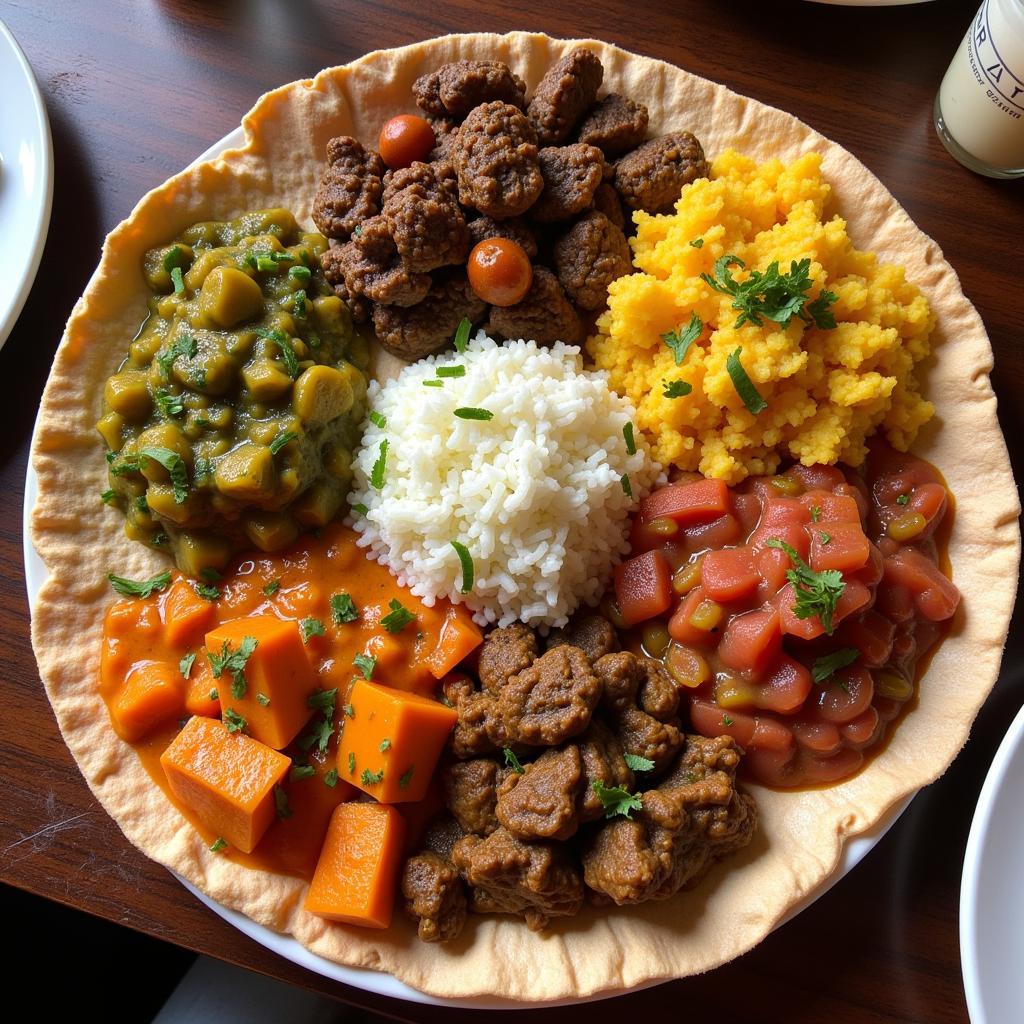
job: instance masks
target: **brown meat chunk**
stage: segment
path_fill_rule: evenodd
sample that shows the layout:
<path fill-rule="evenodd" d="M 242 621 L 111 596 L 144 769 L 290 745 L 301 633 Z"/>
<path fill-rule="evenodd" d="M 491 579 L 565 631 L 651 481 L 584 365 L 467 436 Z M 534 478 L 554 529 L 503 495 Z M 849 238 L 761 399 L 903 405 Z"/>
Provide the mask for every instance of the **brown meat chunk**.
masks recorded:
<path fill-rule="evenodd" d="M 665 776 L 659 784 L 662 789 L 684 786 L 703 780 L 713 773 L 722 771 L 734 778 L 741 759 L 741 751 L 731 736 L 707 737 L 687 734 L 685 738 L 686 744 L 678 760 L 669 774 Z"/>
<path fill-rule="evenodd" d="M 472 910 L 482 913 L 506 913 L 523 914 L 530 930 L 542 930 L 551 918 L 576 915 L 582 905 L 583 893 L 582 880 L 568 847 L 563 844 L 542 842 L 528 843 L 515 837 L 504 828 L 500 828 L 485 839 L 470 835 L 458 842 L 453 851 L 453 861 L 469 886 Z"/>
<path fill-rule="evenodd" d="M 536 636 L 530 628 L 521 623 L 514 623 L 507 627 L 496 629 L 487 635 L 480 649 L 478 671 L 482 689 L 497 696 L 511 678 L 529 666 L 538 655 L 538 645 Z"/>
<path fill-rule="evenodd" d="M 501 101 L 523 110 L 525 103 L 525 84 L 505 63 L 498 61 L 478 61 L 460 60 L 443 65 L 435 71 L 420 77 L 413 83 L 413 92 L 417 105 L 432 117 L 460 119 L 480 104 L 492 101 Z"/>
<path fill-rule="evenodd" d="M 620 230 L 625 231 L 626 225 L 626 220 L 618 194 L 613 186 L 605 182 L 598 187 L 594 195 L 594 208 L 605 215 Z"/>
<path fill-rule="evenodd" d="M 607 290 L 612 281 L 631 272 L 631 255 L 629 245 L 622 231 L 603 214 L 595 210 L 586 214 L 558 239 L 553 250 L 555 268 L 560 282 L 571 300 L 583 309 L 592 310 L 603 308 L 607 301 Z"/>
<path fill-rule="evenodd" d="M 531 746 L 556 746 L 585 730 L 602 692 L 600 683 L 594 674 L 587 658 L 577 647 L 563 646 L 549 651 L 507 682 L 498 700 L 498 708 L 508 739 Z"/>
<path fill-rule="evenodd" d="M 625 752 L 654 762 L 652 774 L 658 773 L 667 768 L 682 746 L 684 739 L 676 723 L 660 721 L 635 707 L 627 707 L 618 720 L 618 738 Z"/>
<path fill-rule="evenodd" d="M 525 117 L 515 106 L 500 102 L 488 102 L 473 109 L 460 128 L 453 152 L 458 179 L 459 201 L 497 219 L 521 215 L 534 203 L 545 185 L 539 165 L 535 131 Z"/>
<path fill-rule="evenodd" d="M 662 663 L 646 657 L 643 661 L 645 677 L 640 686 L 637 697 L 637 705 L 642 711 L 664 723 L 675 720 L 680 701 L 679 688 Z"/>
<path fill-rule="evenodd" d="M 527 110 L 542 145 L 558 144 L 568 137 L 585 111 L 594 101 L 603 78 L 603 67 L 598 57 L 590 51 L 579 47 L 569 52 L 551 66 L 538 84 Z"/>
<path fill-rule="evenodd" d="M 442 814 L 432 819 L 427 828 L 423 840 L 424 848 L 446 859 L 450 859 L 452 850 L 456 842 L 466 834 L 453 817 Z"/>
<path fill-rule="evenodd" d="M 328 166 L 323 174 L 313 202 L 312 218 L 318 230 L 328 237 L 342 241 L 347 240 L 356 226 L 379 213 L 384 165 L 378 154 L 366 150 L 354 137 L 342 136 L 329 140 L 327 147 Z"/>
<path fill-rule="evenodd" d="M 373 322 L 378 339 L 386 350 L 407 361 L 413 361 L 444 348 L 450 344 L 462 319 L 467 318 L 475 325 L 486 315 L 487 306 L 470 287 L 464 270 L 432 280 L 428 292 L 419 303 L 409 309 L 377 304 L 373 308 Z"/>
<path fill-rule="evenodd" d="M 619 160 L 615 167 L 614 184 L 625 205 L 634 210 L 643 210 L 652 214 L 671 213 L 680 195 L 682 188 L 693 181 L 708 175 L 708 168 L 700 142 L 690 132 L 679 132 L 648 141 Z"/>
<path fill-rule="evenodd" d="M 384 217 L 378 215 L 364 222 L 354 230 L 351 239 L 343 245 L 328 249 L 321 257 L 321 263 L 326 279 L 333 284 L 342 279 L 348 295 L 363 297 L 378 303 L 399 306 L 412 306 L 422 301 L 431 289 L 431 279 L 427 274 L 412 272 L 400 258 Z"/>
<path fill-rule="evenodd" d="M 498 785 L 507 773 L 494 761 L 486 758 L 451 763 L 443 770 L 441 778 L 446 804 L 464 832 L 487 836 L 500 825 L 495 813 Z"/>
<path fill-rule="evenodd" d="M 536 236 L 524 220 L 520 218 L 513 218 L 497 221 L 482 215 L 469 223 L 469 229 L 472 247 L 486 239 L 498 237 L 512 240 L 519 244 L 531 259 L 537 257 L 538 249 Z"/>
<path fill-rule="evenodd" d="M 464 888 L 457 869 L 449 860 L 429 851 L 425 851 L 407 859 L 403 867 L 400 884 L 406 913 L 418 924 L 418 937 L 426 942 L 450 941 L 459 935 L 465 922 L 467 903 Z"/>
<path fill-rule="evenodd" d="M 599 820 L 604 816 L 604 807 L 594 791 L 594 782 L 599 781 L 608 788 L 619 787 L 632 790 L 634 785 L 634 774 L 625 761 L 622 748 L 615 734 L 596 717 L 578 741 L 584 774 L 584 785 L 581 790 L 578 805 L 580 823 Z"/>
<path fill-rule="evenodd" d="M 382 212 L 400 256 L 410 271 L 427 272 L 446 265 L 466 262 L 469 246 L 469 233 L 458 199 L 456 179 L 446 166 L 415 162 L 408 167 L 388 172 L 384 180 Z"/>
<path fill-rule="evenodd" d="M 451 751 L 457 758 L 466 759 L 492 753 L 507 745 L 504 726 L 500 716 L 496 700 L 490 694 L 475 692 L 460 699 L 456 706 L 458 720 L 449 741 Z"/>
<path fill-rule="evenodd" d="M 637 146 L 643 141 L 648 126 L 649 118 L 647 107 L 617 93 L 610 93 L 591 108 L 581 124 L 577 136 L 579 141 L 599 148 L 609 158 L 616 157 Z"/>
<path fill-rule="evenodd" d="M 619 904 L 639 903 L 651 899 L 663 899 L 697 883 L 715 861 L 749 843 L 756 825 L 756 811 L 751 797 L 736 790 L 733 772 L 715 771 L 694 783 L 677 786 L 662 786 L 642 794 L 642 809 L 633 821 L 616 817 L 590 838 L 583 851 L 584 878 L 588 886 Z"/>
<path fill-rule="evenodd" d="M 498 820 L 511 834 L 523 839 L 567 840 L 578 828 L 577 803 L 582 794 L 584 775 L 579 749 L 571 744 L 560 750 L 548 750 L 534 762 L 525 766 L 523 774 L 511 772 L 499 788 L 496 812 Z"/>
<path fill-rule="evenodd" d="M 535 265 L 531 287 L 522 301 L 512 306 L 504 307 L 491 307 L 490 319 L 486 329 L 488 334 L 496 334 L 509 340 L 530 339 L 545 345 L 560 340 L 571 345 L 582 341 L 583 328 L 578 314 L 568 299 L 556 276 L 547 268 Z"/>
<path fill-rule="evenodd" d="M 547 650 L 566 644 L 580 648 L 592 662 L 618 649 L 618 638 L 614 626 L 600 614 L 593 613 L 575 615 L 567 626 L 552 629 L 547 639 Z"/>
<path fill-rule="evenodd" d="M 592 205 L 595 191 L 603 180 L 605 163 L 601 151 L 594 147 L 577 143 L 571 145 L 542 148 L 539 152 L 540 169 L 544 182 L 544 189 L 529 212 L 530 218 L 539 223 L 550 223 L 569 219 Z"/>
<path fill-rule="evenodd" d="M 427 161 L 444 173 L 455 174 L 455 165 L 454 148 L 457 141 L 458 124 L 453 120 L 443 119 L 431 119 L 431 125 L 435 134 L 435 145 L 427 157 Z"/>
<path fill-rule="evenodd" d="M 603 656 L 594 663 L 594 671 L 601 684 L 603 693 L 603 706 L 614 715 L 620 715 L 631 706 L 635 708 L 637 692 L 644 677 L 643 669 L 640 659 L 628 652 L 616 652 Z"/>

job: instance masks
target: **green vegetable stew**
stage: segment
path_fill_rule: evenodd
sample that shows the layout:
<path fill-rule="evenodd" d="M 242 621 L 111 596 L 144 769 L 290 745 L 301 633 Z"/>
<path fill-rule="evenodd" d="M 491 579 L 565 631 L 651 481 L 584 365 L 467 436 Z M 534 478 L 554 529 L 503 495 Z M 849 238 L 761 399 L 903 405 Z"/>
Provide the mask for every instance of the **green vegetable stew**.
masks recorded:
<path fill-rule="evenodd" d="M 128 537 L 173 553 L 180 569 L 192 575 L 224 565 L 238 548 L 253 546 L 265 551 L 280 550 L 304 529 L 322 526 L 334 518 L 343 505 L 351 477 L 351 459 L 365 411 L 367 343 L 354 329 L 347 308 L 323 279 L 318 260 L 328 243 L 321 234 L 301 232 L 288 210 L 270 209 L 248 213 L 232 221 L 195 224 L 169 245 L 148 251 L 143 260 L 143 275 L 152 292 L 150 312 L 120 369 L 106 381 L 99 431 L 108 447 L 110 489 L 101 497 L 124 512 Z"/>

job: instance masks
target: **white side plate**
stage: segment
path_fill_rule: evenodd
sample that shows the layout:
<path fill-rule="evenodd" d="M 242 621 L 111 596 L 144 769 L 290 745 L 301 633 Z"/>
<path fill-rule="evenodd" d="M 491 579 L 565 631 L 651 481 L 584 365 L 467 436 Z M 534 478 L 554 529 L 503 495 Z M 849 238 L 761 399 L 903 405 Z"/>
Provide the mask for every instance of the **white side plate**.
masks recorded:
<path fill-rule="evenodd" d="M 50 131 L 44 104 L 28 61 L 5 25 L 0 20 L 0 94 L 3 98 L 3 112 L 0 118 L 0 236 L 5 240 L 0 249 L 0 349 L 6 340 L 24 304 L 36 275 L 46 238 L 50 218 L 53 183 L 53 160 Z"/>

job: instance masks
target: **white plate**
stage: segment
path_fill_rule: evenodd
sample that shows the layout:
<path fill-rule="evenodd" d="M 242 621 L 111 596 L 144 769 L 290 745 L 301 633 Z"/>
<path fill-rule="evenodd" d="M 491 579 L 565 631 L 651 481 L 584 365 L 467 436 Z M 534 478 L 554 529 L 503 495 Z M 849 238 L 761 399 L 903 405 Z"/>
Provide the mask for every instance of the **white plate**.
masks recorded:
<path fill-rule="evenodd" d="M 960 900 L 960 936 L 962 971 L 971 1024 L 997 1024 L 1024 1020 L 1024 825 L 1021 818 L 1021 798 L 1024 793 L 1024 708 L 1020 709 L 998 750 L 982 788 L 966 848 Z"/>
<path fill-rule="evenodd" d="M 413 989 L 390 975 L 366 969 L 343 966 L 313 954 L 293 938 L 276 933 L 234 910 L 224 907 L 176 875 L 186 888 L 218 915 L 260 944 L 289 960 L 314 972 L 368 992 L 418 1003 L 479 1009 L 521 1009 L 526 1005 L 536 1005 L 513 1000 L 486 997 L 471 999 L 443 999 Z M 836 871 L 793 909 L 780 924 L 784 924 L 818 899 L 858 864 L 886 833 L 911 802 L 911 796 L 891 809 L 870 831 L 845 843 Z M 30 605 L 34 605 L 47 574 L 45 565 L 30 543 L 30 516 L 38 491 L 37 479 L 30 461 L 27 471 L 23 515 L 23 541 L 27 588 Z M 226 150 L 244 145 L 244 130 L 239 127 L 198 157 L 192 163 L 199 163 L 216 157 Z M 607 990 L 589 997 L 549 1002 L 542 1005 L 553 1006 L 594 1001 L 622 994 L 622 990 Z M 656 980 L 635 987 L 631 991 L 654 986 L 660 982 Z"/>
<path fill-rule="evenodd" d="M 6 242 L 0 249 L 0 349 L 6 340 L 25 302 L 35 277 L 44 246 L 51 211 L 53 178 L 53 161 L 50 132 L 44 104 L 28 61 L 5 25 L 0 20 L 0 94 L 3 98 L 3 112 L 0 118 L 0 235 Z"/>

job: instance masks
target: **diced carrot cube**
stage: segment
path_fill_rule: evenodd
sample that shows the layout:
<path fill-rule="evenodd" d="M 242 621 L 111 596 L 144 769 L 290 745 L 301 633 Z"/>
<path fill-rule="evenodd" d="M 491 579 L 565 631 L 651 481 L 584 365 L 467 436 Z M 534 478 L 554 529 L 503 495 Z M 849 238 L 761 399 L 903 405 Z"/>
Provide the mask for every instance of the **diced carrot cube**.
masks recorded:
<path fill-rule="evenodd" d="M 706 629 L 694 624 L 693 620 L 696 616 L 699 623 L 702 606 L 706 607 L 710 600 L 703 586 L 697 585 L 684 599 L 670 618 L 667 629 L 671 637 L 679 643 L 693 646 L 706 645 L 718 640 L 721 634 L 717 629 Z"/>
<path fill-rule="evenodd" d="M 772 498 L 765 502 L 760 522 L 760 527 L 785 527 L 804 524 L 810 522 L 810 514 L 806 507 L 802 504 L 800 499 L 779 496 Z"/>
<path fill-rule="evenodd" d="M 359 679 L 353 683 L 347 699 L 351 714 L 345 717 L 338 748 L 337 760 L 340 777 L 369 794 L 382 803 L 394 803 L 419 800 L 424 796 L 439 757 L 458 716 L 454 710 L 438 702 L 416 694 Z"/>
<path fill-rule="evenodd" d="M 738 671 L 751 670 L 761 672 L 781 648 L 781 634 L 779 614 L 775 608 L 767 607 L 750 611 L 730 619 L 722 637 L 718 651 L 721 660 L 728 667 Z"/>
<path fill-rule="evenodd" d="M 167 641 L 173 647 L 189 647 L 216 621 L 216 603 L 199 596 L 196 592 L 193 584 L 183 577 L 177 579 L 168 591 L 163 603 L 164 630 Z"/>
<path fill-rule="evenodd" d="M 860 510 L 856 500 L 852 496 L 816 490 L 807 492 L 797 500 L 808 510 L 808 521 L 811 526 L 823 522 L 856 524 L 859 526 L 861 522 Z M 816 508 L 817 516 L 813 520 L 813 512 Z"/>
<path fill-rule="evenodd" d="M 804 665 L 785 655 L 781 655 L 776 661 L 771 670 L 759 685 L 758 707 L 789 715 L 799 709 L 810 694 L 812 683 L 811 674 Z"/>
<path fill-rule="evenodd" d="M 126 742 L 136 742 L 157 726 L 170 719 L 183 716 L 185 708 L 185 681 L 176 667 L 161 662 L 144 664 L 137 668 L 127 677 L 119 694 L 110 705 L 110 712 L 115 730 Z"/>
<path fill-rule="evenodd" d="M 743 600 L 752 596 L 756 591 L 761 578 L 753 566 L 752 551 L 746 546 L 709 551 L 703 560 L 701 568 L 701 579 L 708 596 L 715 601 L 728 602 Z"/>
<path fill-rule="evenodd" d="M 617 604 L 621 614 L 627 625 L 633 625 L 668 611 L 672 601 L 671 574 L 668 563 L 661 551 L 653 550 L 626 560 L 616 567 L 614 573 L 614 584 Z"/>
<path fill-rule="evenodd" d="M 241 683 L 231 670 L 225 670 L 216 680 L 221 705 L 225 712 L 230 709 L 246 720 L 247 730 L 252 737 L 275 749 L 282 749 L 297 735 L 312 714 L 306 700 L 317 688 L 316 677 L 303 643 L 298 623 L 292 620 L 282 620 L 273 615 L 257 615 L 233 620 L 217 627 L 206 635 L 206 645 L 210 655 L 218 658 L 226 648 L 230 652 L 238 652 L 247 636 L 256 641 L 256 647 L 245 663 Z"/>
<path fill-rule="evenodd" d="M 729 489 L 723 480 L 703 479 L 688 483 L 672 484 L 657 489 L 641 502 L 639 516 L 647 522 L 663 517 L 674 520 L 682 526 L 706 522 L 729 512 Z"/>
<path fill-rule="evenodd" d="M 426 660 L 427 667 L 435 679 L 440 679 L 454 669 L 482 643 L 483 637 L 481 630 L 472 619 L 470 614 L 462 605 L 453 605 L 447 611 L 436 647 Z"/>
<path fill-rule="evenodd" d="M 864 567 L 870 557 L 870 544 L 858 520 L 857 522 L 818 522 L 806 528 L 810 538 L 809 565 L 815 571 L 838 570 L 842 572 L 855 571 Z"/>
<path fill-rule="evenodd" d="M 383 929 L 390 925 L 399 869 L 401 861 L 405 826 L 403 818 L 394 807 L 371 802 L 341 803 L 333 812 L 319 860 L 304 903 L 304 909 L 313 914 L 338 922 Z"/>
<path fill-rule="evenodd" d="M 290 758 L 241 733 L 231 733 L 222 722 L 196 715 L 190 719 L 160 757 L 171 791 L 199 820 L 209 832 L 245 853 L 251 853 L 275 816 L 274 787 L 282 782 L 291 764 Z"/>

